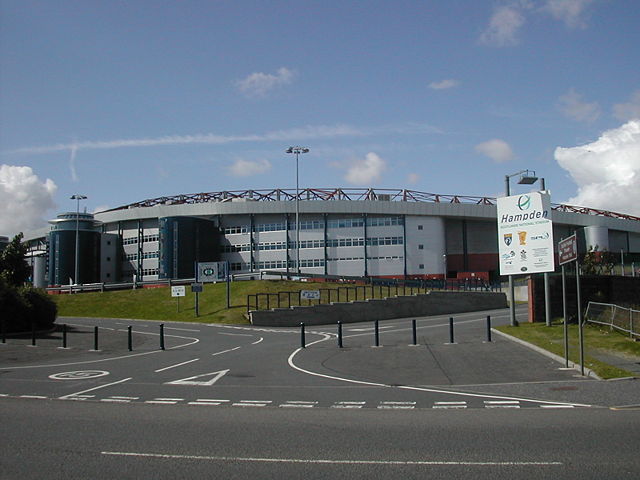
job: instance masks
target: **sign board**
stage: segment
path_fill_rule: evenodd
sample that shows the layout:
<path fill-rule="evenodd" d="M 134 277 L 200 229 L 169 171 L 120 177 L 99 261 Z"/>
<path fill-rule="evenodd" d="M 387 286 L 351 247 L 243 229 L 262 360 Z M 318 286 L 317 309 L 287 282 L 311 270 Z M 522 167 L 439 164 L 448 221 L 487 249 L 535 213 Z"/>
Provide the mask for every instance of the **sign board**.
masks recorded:
<path fill-rule="evenodd" d="M 192 283 L 191 286 L 191 291 L 194 293 L 202 293 L 203 291 L 203 284 L 201 283 Z"/>
<path fill-rule="evenodd" d="M 550 197 L 547 193 L 533 192 L 527 194 L 498 198 L 497 205 L 498 240 L 499 248 L 500 270 L 501 275 L 527 274 L 555 271 L 554 254 L 553 231 L 551 217 Z"/>
<path fill-rule="evenodd" d="M 185 297 L 186 295 L 186 287 L 184 286 L 172 286 L 171 289 L 171 296 L 174 297 Z"/>
<path fill-rule="evenodd" d="M 319 300 L 320 298 L 320 291 L 318 290 L 301 290 L 300 292 L 300 296 L 302 299 L 313 300 Z"/>
<path fill-rule="evenodd" d="M 226 281 L 228 273 L 227 270 L 227 262 L 198 262 L 196 272 L 196 281 L 199 282 L 208 283 L 222 281 Z"/>
<path fill-rule="evenodd" d="M 563 265 L 572 261 L 576 261 L 578 257 L 577 238 L 575 234 L 574 234 L 569 237 L 562 240 L 558 243 L 558 251 L 559 265 Z"/>

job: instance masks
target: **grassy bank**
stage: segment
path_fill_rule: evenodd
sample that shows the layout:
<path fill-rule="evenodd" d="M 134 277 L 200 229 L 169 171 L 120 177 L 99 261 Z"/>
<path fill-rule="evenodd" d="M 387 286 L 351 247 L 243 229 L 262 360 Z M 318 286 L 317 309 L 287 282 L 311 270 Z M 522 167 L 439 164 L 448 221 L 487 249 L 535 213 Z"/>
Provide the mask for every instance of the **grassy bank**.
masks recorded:
<path fill-rule="evenodd" d="M 242 281 L 231 283 L 230 308 L 226 309 L 226 283 L 205 284 L 203 292 L 199 294 L 199 317 L 195 317 L 195 294 L 190 291 L 190 287 L 186 286 L 186 297 L 172 297 L 168 287 L 89 293 L 57 295 L 53 296 L 58 306 L 58 315 L 64 316 L 101 317 L 213 323 L 242 324 L 249 322 L 245 317 L 247 307 L 247 295 L 268 292 L 310 290 L 328 287 L 325 283 L 319 283 L 283 281 Z"/>
<path fill-rule="evenodd" d="M 593 371 L 603 379 L 629 377 L 634 375 L 633 373 L 610 365 L 605 362 L 601 358 L 607 355 L 614 355 L 640 358 L 640 343 L 632 341 L 629 337 L 608 328 L 595 325 L 587 324 L 584 329 L 585 359 L 585 366 Z M 557 355 L 564 357 L 564 343 L 563 324 L 555 323 L 549 328 L 543 323 L 521 323 L 519 327 L 503 326 L 496 328 L 498 330 L 533 344 Z M 569 360 L 579 364 L 579 348 L 578 325 L 569 325 Z"/>

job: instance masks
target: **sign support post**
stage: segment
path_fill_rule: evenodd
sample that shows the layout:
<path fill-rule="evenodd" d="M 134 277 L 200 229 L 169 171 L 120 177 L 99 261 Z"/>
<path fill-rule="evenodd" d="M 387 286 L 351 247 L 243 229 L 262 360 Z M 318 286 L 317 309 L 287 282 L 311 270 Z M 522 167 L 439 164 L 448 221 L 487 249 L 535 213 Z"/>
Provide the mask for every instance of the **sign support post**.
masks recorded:
<path fill-rule="evenodd" d="M 569 363 L 568 356 L 569 343 L 568 336 L 568 323 L 566 291 L 565 284 L 566 280 L 565 273 L 565 264 L 575 261 L 576 273 L 577 305 L 578 311 L 578 325 L 579 339 L 580 357 L 581 375 L 584 375 L 584 345 L 582 325 L 581 299 L 580 284 L 580 277 L 577 242 L 577 231 L 569 237 L 561 240 L 558 244 L 558 253 L 559 263 L 562 267 L 563 303 L 564 328 L 565 365 L 567 368 Z"/>

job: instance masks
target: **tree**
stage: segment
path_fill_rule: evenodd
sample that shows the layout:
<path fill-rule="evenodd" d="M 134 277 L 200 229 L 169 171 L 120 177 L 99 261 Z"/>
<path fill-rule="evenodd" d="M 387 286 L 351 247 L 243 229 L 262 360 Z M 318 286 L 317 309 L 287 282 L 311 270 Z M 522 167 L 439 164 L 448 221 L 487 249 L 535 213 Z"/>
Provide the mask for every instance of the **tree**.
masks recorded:
<path fill-rule="evenodd" d="M 27 251 L 27 245 L 22 243 L 23 233 L 18 233 L 0 254 L 0 274 L 9 285 L 16 286 L 20 286 L 26 282 L 30 275 L 30 268 L 25 259 Z"/>
<path fill-rule="evenodd" d="M 16 235 L 6 248 L 0 254 L 0 320 L 8 331 L 24 331 L 34 327 L 43 329 L 50 328 L 54 324 L 57 313 L 57 307 L 55 303 L 44 291 L 34 288 L 30 285 L 24 285 L 30 274 L 30 268 L 25 259 L 28 247 L 22 243 L 23 233 Z"/>
<path fill-rule="evenodd" d="M 599 251 L 597 244 L 594 248 L 592 245 L 584 256 L 581 266 L 583 273 L 587 275 L 598 275 L 609 274 L 613 268 L 616 260 L 615 255 L 605 249 L 606 250 Z"/>

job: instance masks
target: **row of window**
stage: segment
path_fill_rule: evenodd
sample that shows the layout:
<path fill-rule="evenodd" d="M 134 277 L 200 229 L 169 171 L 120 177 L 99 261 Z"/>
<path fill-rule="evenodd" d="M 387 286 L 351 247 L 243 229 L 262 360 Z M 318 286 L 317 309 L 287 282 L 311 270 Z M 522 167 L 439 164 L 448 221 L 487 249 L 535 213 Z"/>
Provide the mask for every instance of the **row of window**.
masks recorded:
<path fill-rule="evenodd" d="M 364 238 L 343 238 L 339 239 L 329 239 L 325 242 L 327 247 L 349 247 L 364 246 L 365 242 Z M 402 245 L 404 241 L 403 237 L 375 237 L 368 238 L 366 242 L 367 246 Z M 219 248 L 222 253 L 233 253 L 250 251 L 252 245 L 248 244 L 223 245 Z M 257 244 L 255 250 L 259 251 L 268 250 L 282 250 L 286 249 L 286 242 L 264 242 Z M 300 242 L 300 249 L 315 248 L 322 248 L 326 245 L 324 240 L 304 240 Z M 296 249 L 296 243 L 294 240 L 289 243 L 289 249 Z"/>
<path fill-rule="evenodd" d="M 284 260 L 274 260 L 270 261 L 255 262 L 254 267 L 259 270 L 282 269 L 287 268 L 287 262 Z M 300 268 L 324 267 L 325 263 L 324 259 L 300 259 Z M 230 271 L 243 271 L 250 270 L 250 264 L 243 262 L 234 262 L 229 264 Z M 339 258 L 330 258 L 326 260 L 330 262 L 337 261 L 364 261 L 364 257 L 341 257 Z M 382 257 L 368 257 L 369 260 L 402 260 L 403 256 L 384 256 Z M 296 261 L 291 259 L 288 263 L 290 268 L 296 268 Z M 420 265 L 419 269 L 424 269 L 424 265 Z"/>
<path fill-rule="evenodd" d="M 332 219 L 327 221 L 327 228 L 343 228 L 364 227 L 364 218 L 355 217 L 354 218 L 338 219 Z M 366 217 L 367 226 L 386 226 L 403 225 L 403 217 Z M 254 225 L 254 232 L 282 231 L 286 229 L 287 225 L 285 221 L 277 223 L 267 223 Z M 300 222 L 300 230 L 324 229 L 324 221 L 320 220 L 306 220 Z M 231 226 L 222 228 L 224 234 L 242 234 L 249 233 L 250 229 L 248 225 L 241 225 L 237 226 Z M 289 222 L 288 227 L 289 230 L 296 230 L 296 222 Z"/>
<path fill-rule="evenodd" d="M 153 252 L 143 252 L 142 254 L 142 258 L 144 259 L 159 258 L 159 251 L 155 251 Z M 127 253 L 129 254 L 125 254 L 124 259 L 128 261 L 131 261 L 138 260 L 138 253 Z"/>
<path fill-rule="evenodd" d="M 143 243 L 150 242 L 158 242 L 159 240 L 159 234 L 147 234 L 149 235 L 144 235 L 142 238 Z M 122 243 L 124 245 L 138 244 L 138 238 L 137 236 L 135 237 L 131 237 L 123 238 Z"/>

